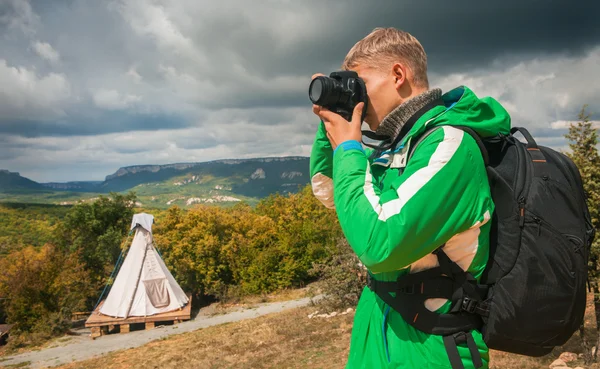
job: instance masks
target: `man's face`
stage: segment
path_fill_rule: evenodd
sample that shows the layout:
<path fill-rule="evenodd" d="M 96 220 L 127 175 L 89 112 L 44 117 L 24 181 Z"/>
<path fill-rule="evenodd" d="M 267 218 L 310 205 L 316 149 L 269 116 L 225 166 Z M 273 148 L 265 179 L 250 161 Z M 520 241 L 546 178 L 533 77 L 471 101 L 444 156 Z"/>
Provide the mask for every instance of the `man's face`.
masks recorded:
<path fill-rule="evenodd" d="M 363 79 L 365 83 L 369 100 L 365 121 L 374 132 L 383 119 L 395 108 L 402 102 L 396 89 L 395 78 L 391 69 L 387 72 L 383 69 L 360 65 L 350 69 L 357 73 L 359 77 Z"/>

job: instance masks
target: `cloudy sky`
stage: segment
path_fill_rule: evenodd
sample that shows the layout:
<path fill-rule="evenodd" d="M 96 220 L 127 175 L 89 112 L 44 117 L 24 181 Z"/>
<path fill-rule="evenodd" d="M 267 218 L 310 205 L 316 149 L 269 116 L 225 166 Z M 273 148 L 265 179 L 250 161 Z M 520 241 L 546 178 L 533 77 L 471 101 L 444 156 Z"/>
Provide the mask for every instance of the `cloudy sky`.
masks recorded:
<path fill-rule="evenodd" d="M 289 0 L 236 1 L 164 0 L 0 0 L 0 169 L 14 170 L 36 181 L 102 180 L 121 166 L 206 161 L 215 159 L 297 155 L 308 156 L 318 122 L 311 112 L 307 91 L 312 73 L 337 71 L 347 51 L 376 26 L 394 26 L 414 34 L 422 43 L 428 55 L 431 86 L 447 90 L 465 83 L 480 96 L 494 96 L 511 112 L 513 124 L 528 127 L 542 144 L 563 150 L 568 145 L 562 136 L 569 121 L 574 121 L 583 104 L 589 104 L 589 112 L 600 114 L 600 1 L 543 0 L 505 0 L 500 2 L 412 0 L 375 1 Z"/>

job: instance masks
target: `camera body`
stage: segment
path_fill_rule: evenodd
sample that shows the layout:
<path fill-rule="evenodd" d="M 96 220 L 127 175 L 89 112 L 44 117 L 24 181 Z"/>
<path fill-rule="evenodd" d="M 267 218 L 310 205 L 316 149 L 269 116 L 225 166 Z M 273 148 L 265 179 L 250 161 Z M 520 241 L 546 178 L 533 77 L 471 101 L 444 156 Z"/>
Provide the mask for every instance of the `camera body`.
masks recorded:
<path fill-rule="evenodd" d="M 364 81 L 353 71 L 336 71 L 331 73 L 329 77 L 321 76 L 314 78 L 311 82 L 309 88 L 309 97 L 313 104 L 324 107 L 340 115 L 350 122 L 354 108 L 359 102 L 364 102 L 364 106 L 361 119 L 361 123 L 364 120 L 367 110 L 368 97 Z"/>

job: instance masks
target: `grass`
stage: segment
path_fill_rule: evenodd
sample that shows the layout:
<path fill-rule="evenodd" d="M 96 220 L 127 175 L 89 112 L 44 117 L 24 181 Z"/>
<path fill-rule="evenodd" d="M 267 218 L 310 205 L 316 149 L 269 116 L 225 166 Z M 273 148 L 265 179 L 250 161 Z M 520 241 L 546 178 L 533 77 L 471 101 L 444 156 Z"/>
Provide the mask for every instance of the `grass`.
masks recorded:
<path fill-rule="evenodd" d="M 298 289 L 285 289 L 276 293 L 270 294 L 266 294 L 246 296 L 241 297 L 237 298 L 231 298 L 222 304 L 223 306 L 236 305 L 250 305 L 262 303 L 278 302 L 298 299 L 303 298 L 308 296 L 310 286 L 316 286 L 316 284 L 312 283 L 306 287 Z"/>
<path fill-rule="evenodd" d="M 58 368 L 65 369 L 98 369 L 163 368 L 168 369 L 205 368 L 209 369 L 248 368 L 264 369 L 273 368 L 344 368 L 347 358 L 354 314 L 340 315 L 329 319 L 317 318 L 309 319 L 308 315 L 318 309 L 314 307 L 303 307 L 244 321 L 225 324 L 175 336 L 153 342 L 138 348 L 115 352 L 103 357 L 66 365 Z M 491 362 L 490 369 L 545 369 L 565 351 L 581 353 L 581 339 L 577 333 L 562 347 L 558 347 L 550 354 L 540 358 L 528 357 L 491 350 Z M 586 327 L 592 327 L 595 323 L 590 299 L 586 316 Z M 568 364 L 572 368 L 579 366 L 589 369 L 600 369 L 600 364 L 586 366 L 579 360 Z M 591 341 L 595 341 L 593 332 L 589 330 L 588 334 Z"/>
<path fill-rule="evenodd" d="M 352 324 L 352 314 L 328 319 L 308 319 L 307 315 L 314 311 L 315 307 L 305 307 L 239 322 L 220 325 L 150 343 L 142 347 L 113 353 L 101 358 L 66 365 L 59 368 L 67 369 L 86 368 L 92 369 L 107 368 L 163 368 L 167 369 L 202 368 L 218 369 L 225 368 L 335 368 L 345 361 Z"/>

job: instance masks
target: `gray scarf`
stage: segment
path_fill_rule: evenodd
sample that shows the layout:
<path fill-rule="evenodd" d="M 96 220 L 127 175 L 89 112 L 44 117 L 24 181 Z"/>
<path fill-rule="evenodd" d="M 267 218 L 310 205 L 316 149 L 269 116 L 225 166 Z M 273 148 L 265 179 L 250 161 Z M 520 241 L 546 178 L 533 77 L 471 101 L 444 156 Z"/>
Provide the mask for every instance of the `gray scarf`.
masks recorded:
<path fill-rule="evenodd" d="M 393 140 L 397 138 L 402 128 L 412 116 L 425 106 L 435 100 L 440 98 L 442 94 L 442 90 L 439 88 L 435 88 L 422 93 L 404 102 L 397 107 L 384 118 L 376 130 L 376 135 L 388 136 Z"/>

